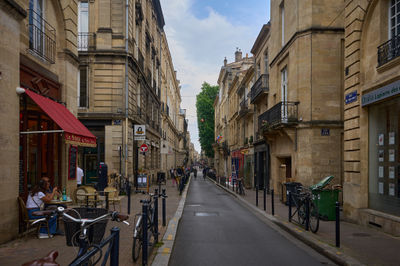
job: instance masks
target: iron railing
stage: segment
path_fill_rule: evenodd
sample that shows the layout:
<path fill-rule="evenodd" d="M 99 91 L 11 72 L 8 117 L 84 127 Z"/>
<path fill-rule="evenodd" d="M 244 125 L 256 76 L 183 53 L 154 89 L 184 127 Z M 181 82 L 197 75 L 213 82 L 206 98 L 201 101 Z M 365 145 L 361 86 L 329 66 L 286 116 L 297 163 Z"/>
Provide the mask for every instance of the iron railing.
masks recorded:
<path fill-rule="evenodd" d="M 298 106 L 299 102 L 280 102 L 262 114 L 258 118 L 258 126 L 259 130 L 266 128 L 271 128 L 282 125 L 289 125 L 298 123 Z"/>
<path fill-rule="evenodd" d="M 28 9 L 29 15 L 29 22 L 28 26 L 29 34 L 29 49 L 37 55 L 53 64 L 55 63 L 56 41 L 56 30 L 47 22 L 43 19 L 41 15 L 37 13 L 32 9 Z"/>
<path fill-rule="evenodd" d="M 254 84 L 251 89 L 250 94 L 251 103 L 255 103 L 254 102 L 261 93 L 270 91 L 269 90 L 269 75 L 267 74 L 262 74 Z"/>
<path fill-rule="evenodd" d="M 78 51 L 86 51 L 95 49 L 96 45 L 96 35 L 95 33 L 83 32 L 79 32 L 78 35 Z"/>
<path fill-rule="evenodd" d="M 240 103 L 239 111 L 239 115 L 240 117 L 244 115 L 249 112 L 249 109 L 248 98 L 244 98 Z"/>
<path fill-rule="evenodd" d="M 381 66 L 394 59 L 400 56 L 400 35 L 398 35 L 378 47 L 378 66 Z"/>

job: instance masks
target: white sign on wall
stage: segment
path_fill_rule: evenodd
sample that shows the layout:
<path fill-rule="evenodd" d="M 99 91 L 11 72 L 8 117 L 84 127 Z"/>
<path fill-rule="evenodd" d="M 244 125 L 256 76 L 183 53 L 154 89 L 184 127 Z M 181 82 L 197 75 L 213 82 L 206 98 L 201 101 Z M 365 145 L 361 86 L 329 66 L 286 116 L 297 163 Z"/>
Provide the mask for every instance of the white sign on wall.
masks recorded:
<path fill-rule="evenodd" d="M 134 125 L 134 140 L 145 140 L 146 136 L 146 129 L 145 125 Z"/>

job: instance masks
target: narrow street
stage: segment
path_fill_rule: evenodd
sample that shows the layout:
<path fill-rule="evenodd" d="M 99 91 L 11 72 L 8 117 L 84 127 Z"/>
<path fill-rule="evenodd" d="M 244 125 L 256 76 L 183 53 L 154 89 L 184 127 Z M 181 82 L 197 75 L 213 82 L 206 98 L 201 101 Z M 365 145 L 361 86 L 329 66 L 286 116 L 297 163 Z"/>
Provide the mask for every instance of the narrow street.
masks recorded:
<path fill-rule="evenodd" d="M 182 218 L 179 225 L 173 251 L 171 256 L 170 265 L 290 265 L 316 265 L 325 264 L 334 265 L 331 261 L 289 237 L 284 233 L 277 232 L 244 207 L 235 199 L 208 181 L 203 180 L 201 173 L 196 179 L 192 179 L 189 190 Z"/>

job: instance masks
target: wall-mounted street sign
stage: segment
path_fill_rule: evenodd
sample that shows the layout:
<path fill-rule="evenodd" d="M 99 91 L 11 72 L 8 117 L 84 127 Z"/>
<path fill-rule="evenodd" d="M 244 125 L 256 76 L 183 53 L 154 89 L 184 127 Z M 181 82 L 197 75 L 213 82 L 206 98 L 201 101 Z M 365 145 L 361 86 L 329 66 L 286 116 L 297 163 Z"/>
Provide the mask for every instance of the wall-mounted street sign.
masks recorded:
<path fill-rule="evenodd" d="M 134 140 L 145 140 L 146 136 L 146 130 L 145 125 L 134 125 Z"/>
<path fill-rule="evenodd" d="M 146 144 L 142 144 L 140 147 L 140 151 L 144 153 L 148 151 L 148 146 Z"/>
<path fill-rule="evenodd" d="M 348 104 L 356 101 L 357 99 L 357 91 L 352 91 L 354 92 L 351 92 L 347 94 L 346 93 L 345 100 L 345 104 Z"/>
<path fill-rule="evenodd" d="M 330 129 L 328 128 L 322 128 L 321 131 L 321 136 L 330 136 Z"/>

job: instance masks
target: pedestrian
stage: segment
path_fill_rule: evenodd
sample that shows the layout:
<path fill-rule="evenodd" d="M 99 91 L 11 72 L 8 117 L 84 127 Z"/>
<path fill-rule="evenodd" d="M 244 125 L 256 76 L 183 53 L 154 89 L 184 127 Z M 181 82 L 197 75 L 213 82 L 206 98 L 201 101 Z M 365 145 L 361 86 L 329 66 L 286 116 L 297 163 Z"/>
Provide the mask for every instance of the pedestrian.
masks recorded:
<path fill-rule="evenodd" d="M 77 183 L 77 187 L 81 186 L 82 184 L 82 180 L 84 176 L 84 173 L 82 169 L 78 166 L 77 169 L 77 178 L 76 176 Z"/>
<path fill-rule="evenodd" d="M 175 174 L 175 170 L 172 168 L 171 167 L 170 173 L 172 181 L 172 185 L 177 185 L 176 177 Z"/>

